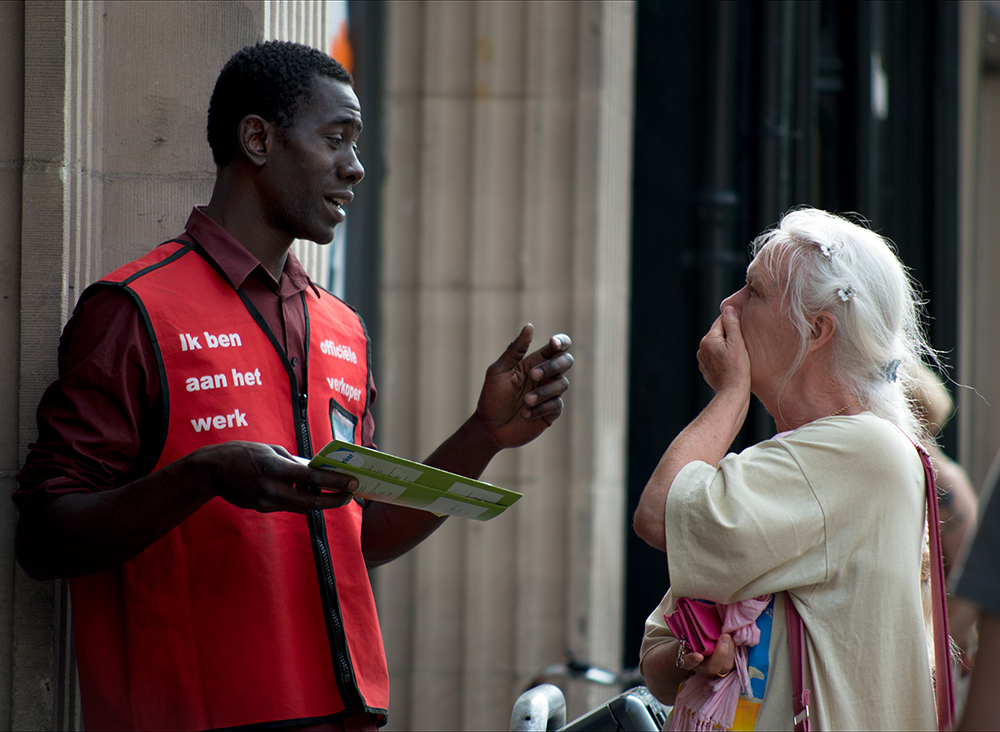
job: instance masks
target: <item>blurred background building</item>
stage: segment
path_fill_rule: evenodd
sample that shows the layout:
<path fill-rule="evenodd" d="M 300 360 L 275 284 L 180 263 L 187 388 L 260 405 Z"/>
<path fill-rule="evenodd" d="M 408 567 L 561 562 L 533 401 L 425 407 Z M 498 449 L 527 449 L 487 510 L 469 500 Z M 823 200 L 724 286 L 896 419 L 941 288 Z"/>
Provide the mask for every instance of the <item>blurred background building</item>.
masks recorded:
<path fill-rule="evenodd" d="M 0 4 L 0 444 L 0 480 L 8 493 L 34 432 L 34 407 L 56 371 L 56 342 L 81 290 L 91 281 L 180 231 L 192 204 L 208 201 L 214 172 L 204 130 L 208 99 L 219 68 L 242 45 L 269 38 L 298 40 L 330 52 L 353 70 L 366 121 L 361 153 L 368 173 L 334 246 L 295 245 L 314 277 L 359 307 L 376 342 L 378 446 L 421 459 L 472 411 L 484 370 L 528 319 L 542 336 L 570 332 L 577 358 L 565 416 L 537 443 L 495 460 L 485 479 L 526 493 L 516 510 L 490 523 L 452 521 L 414 553 L 373 573 L 392 678 L 391 729 L 505 729 L 515 698 L 544 666 L 575 658 L 617 670 L 636 664 L 643 620 L 667 587 L 665 558 L 634 539 L 628 521 L 643 485 L 666 445 L 707 401 L 694 353 L 720 302 L 743 278 L 749 240 L 797 203 L 859 214 L 894 242 L 926 294 L 931 340 L 946 356 L 958 409 L 942 440 L 980 486 L 1000 442 L 997 317 L 1000 258 L 1000 11 L 995 3 L 938 0 L 773 2 L 762 1 L 413 2 L 337 0 L 191 2 L 99 0 L 8 0 Z M 0 727 L 7 729 L 80 728 L 68 597 L 64 583 L 34 583 L 13 562 L 14 507 L 0 503 Z M 571 718 L 612 695 L 610 687 L 567 681 Z M 756 405 L 736 447 L 765 438 L 774 427 Z"/>

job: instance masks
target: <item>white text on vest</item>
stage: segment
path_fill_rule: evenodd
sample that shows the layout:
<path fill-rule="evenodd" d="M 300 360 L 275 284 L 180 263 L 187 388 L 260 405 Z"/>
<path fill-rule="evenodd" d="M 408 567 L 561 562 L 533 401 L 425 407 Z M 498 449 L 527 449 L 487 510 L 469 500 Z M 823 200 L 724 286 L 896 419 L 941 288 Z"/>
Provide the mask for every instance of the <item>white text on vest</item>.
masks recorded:
<path fill-rule="evenodd" d="M 237 333 L 213 335 L 207 332 L 203 332 L 204 337 L 208 348 L 215 348 L 242 347 L 241 336 Z M 199 340 L 200 336 L 193 336 L 187 332 L 179 334 L 182 348 L 182 351 L 195 350 L 199 350 L 203 348 Z"/>
<path fill-rule="evenodd" d="M 228 428 L 239 427 L 247 427 L 248 423 L 246 418 L 246 414 L 237 409 L 233 413 L 225 415 L 220 415 L 195 419 L 190 420 L 195 432 L 199 433 L 211 429 L 219 430 Z"/>
<path fill-rule="evenodd" d="M 341 378 L 335 379 L 331 377 L 326 377 L 330 388 L 341 394 L 350 401 L 360 401 L 361 395 L 361 390 L 347 383 Z"/>
<path fill-rule="evenodd" d="M 349 362 L 353 364 L 357 364 L 357 357 L 351 346 L 341 345 L 331 340 L 327 339 L 320 344 L 320 349 L 323 354 L 333 356 Z"/>
<path fill-rule="evenodd" d="M 229 387 L 227 375 L 221 374 L 207 375 L 200 377 L 190 377 L 186 379 L 186 391 L 190 392 Z M 253 371 L 243 372 L 238 371 L 232 368 L 233 386 L 249 386 L 262 385 L 262 377 L 258 368 Z"/>

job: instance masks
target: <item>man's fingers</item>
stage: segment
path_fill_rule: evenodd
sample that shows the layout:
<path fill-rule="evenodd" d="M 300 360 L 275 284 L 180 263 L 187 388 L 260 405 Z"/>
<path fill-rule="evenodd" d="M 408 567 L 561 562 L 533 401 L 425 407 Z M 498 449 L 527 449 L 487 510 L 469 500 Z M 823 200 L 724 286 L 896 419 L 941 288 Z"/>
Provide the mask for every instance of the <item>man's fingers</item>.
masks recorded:
<path fill-rule="evenodd" d="M 528 374 L 530 378 L 536 381 L 560 375 L 570 368 L 573 364 L 573 356 L 567 352 L 572 344 L 570 337 L 562 332 L 552 336 L 544 346 L 527 357 L 525 366 L 530 367 Z"/>
<path fill-rule="evenodd" d="M 349 503 L 358 487 L 358 480 L 354 476 L 332 469 L 302 466 L 296 461 L 296 467 L 302 469 L 275 486 L 275 491 L 283 501 L 300 511 L 319 510 L 338 508 Z"/>
<path fill-rule="evenodd" d="M 523 360 L 529 349 L 533 336 L 534 329 L 532 324 L 530 323 L 524 325 L 515 340 L 510 343 L 505 351 L 497 361 L 491 366 L 491 370 L 508 371 L 512 369 Z"/>
<path fill-rule="evenodd" d="M 358 489 L 358 479 L 350 474 L 341 472 L 331 468 L 310 468 L 308 476 L 296 481 L 296 484 L 307 484 L 321 491 L 345 492 L 352 493 Z"/>
<path fill-rule="evenodd" d="M 274 487 L 270 503 L 270 510 L 288 511 L 302 513 L 314 510 L 324 510 L 340 508 L 353 500 L 353 493 L 348 491 L 331 491 L 318 489 L 312 486 L 301 484 L 291 485 L 284 484 Z"/>
<path fill-rule="evenodd" d="M 567 378 L 564 377 L 548 383 L 531 392 L 525 396 L 525 405 L 532 406 L 542 403 L 547 400 L 558 397 L 565 393 L 569 388 L 570 383 Z"/>
<path fill-rule="evenodd" d="M 549 359 L 558 354 L 568 351 L 572 344 L 570 337 L 567 334 L 559 333 L 552 336 L 546 344 L 540 349 L 540 353 L 544 358 Z"/>
<path fill-rule="evenodd" d="M 290 453 L 287 449 L 280 445 L 272 444 L 268 446 L 276 453 L 282 457 L 297 461 L 303 461 L 308 464 L 308 459 Z"/>
<path fill-rule="evenodd" d="M 307 458 L 291 455 L 279 446 L 272 446 L 276 453 L 287 459 L 278 460 L 280 467 L 271 470 L 269 477 L 277 482 L 274 489 L 280 500 L 275 502 L 277 510 L 290 510 L 287 504 L 291 504 L 291 510 L 322 510 L 341 507 L 353 499 L 353 493 L 358 487 L 357 477 L 333 469 L 309 467 Z"/>
<path fill-rule="evenodd" d="M 320 490 L 329 491 L 347 491 L 352 492 L 358 488 L 357 478 L 347 473 L 331 468 L 314 468 L 309 466 L 309 460 L 303 457 L 289 455 L 281 446 L 271 446 L 277 451 L 283 452 L 290 459 L 281 467 L 286 467 L 288 471 L 273 471 L 271 476 L 299 486 L 303 489 L 307 486 L 313 488 L 315 492 Z"/>
<path fill-rule="evenodd" d="M 338 491 L 336 492 L 324 492 L 311 496 L 312 510 L 323 510 L 337 508 L 341 507 L 349 503 L 354 498 L 352 493 L 344 491 Z"/>
<path fill-rule="evenodd" d="M 550 416 L 554 418 L 560 416 L 563 410 L 564 404 L 561 398 L 555 398 L 546 400 L 537 406 L 532 408 L 526 408 L 522 410 L 521 415 L 526 420 L 536 419 L 542 417 Z"/>
<path fill-rule="evenodd" d="M 545 361 L 531 369 L 529 375 L 532 380 L 538 382 L 548 379 L 557 378 L 565 373 L 573 366 L 575 359 L 571 353 L 565 352 Z"/>

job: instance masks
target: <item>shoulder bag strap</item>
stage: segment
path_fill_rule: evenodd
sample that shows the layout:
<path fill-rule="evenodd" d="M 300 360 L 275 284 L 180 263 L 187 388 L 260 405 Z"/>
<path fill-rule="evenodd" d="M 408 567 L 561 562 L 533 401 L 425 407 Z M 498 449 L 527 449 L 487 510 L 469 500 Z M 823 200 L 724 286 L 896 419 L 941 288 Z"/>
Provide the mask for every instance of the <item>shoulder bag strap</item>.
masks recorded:
<path fill-rule="evenodd" d="M 804 631 L 804 624 L 791 599 L 790 593 L 786 592 L 785 597 L 786 622 L 788 633 L 791 661 L 791 671 L 793 694 L 793 731 L 798 732 L 811 732 L 811 723 L 809 715 L 809 690 L 805 688 L 805 656 L 803 639 Z"/>
<path fill-rule="evenodd" d="M 788 648 L 792 657 L 792 729 L 796 732 L 809 732 L 811 725 L 809 718 L 809 689 L 805 688 L 806 684 L 806 653 L 802 638 L 806 629 L 802 622 L 802 618 L 792 602 L 792 596 L 785 592 L 785 623 L 788 627 Z"/>
<path fill-rule="evenodd" d="M 947 600 L 940 542 L 940 528 L 934 472 L 928 452 L 917 446 L 925 472 L 927 516 L 930 551 L 931 595 L 935 642 L 935 691 L 939 730 L 950 730 L 954 720 L 955 712 L 947 608 Z"/>

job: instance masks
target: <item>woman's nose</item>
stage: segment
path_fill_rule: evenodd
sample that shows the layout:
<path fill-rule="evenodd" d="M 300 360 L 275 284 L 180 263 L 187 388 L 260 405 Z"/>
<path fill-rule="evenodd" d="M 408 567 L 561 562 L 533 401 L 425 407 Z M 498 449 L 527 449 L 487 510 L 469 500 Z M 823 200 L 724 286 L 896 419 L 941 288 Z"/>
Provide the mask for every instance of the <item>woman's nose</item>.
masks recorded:
<path fill-rule="evenodd" d="M 738 302 L 740 291 L 735 292 L 723 300 L 720 305 L 720 314 L 724 311 L 727 306 L 732 306 L 738 310 L 739 310 Z"/>

